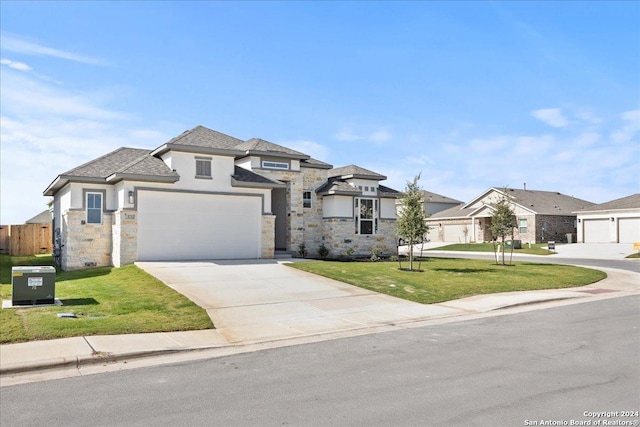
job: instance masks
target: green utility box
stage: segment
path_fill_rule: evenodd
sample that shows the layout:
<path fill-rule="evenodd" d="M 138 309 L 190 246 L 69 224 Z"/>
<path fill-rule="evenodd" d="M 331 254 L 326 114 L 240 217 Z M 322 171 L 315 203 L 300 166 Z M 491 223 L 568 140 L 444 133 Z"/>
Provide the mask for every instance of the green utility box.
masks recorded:
<path fill-rule="evenodd" d="M 12 267 L 12 305 L 54 304 L 55 300 L 55 268 L 51 266 L 25 266 L 23 267 Z"/>

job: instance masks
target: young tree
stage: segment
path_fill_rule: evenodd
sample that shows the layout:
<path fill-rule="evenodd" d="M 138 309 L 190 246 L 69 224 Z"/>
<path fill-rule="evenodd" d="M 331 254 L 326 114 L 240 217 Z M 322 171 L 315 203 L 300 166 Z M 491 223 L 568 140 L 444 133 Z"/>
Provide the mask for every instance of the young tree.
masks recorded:
<path fill-rule="evenodd" d="M 495 210 L 491 220 L 490 230 L 495 240 L 499 238 L 502 246 L 502 265 L 505 265 L 505 237 L 509 236 L 513 236 L 513 232 L 515 225 L 515 216 L 514 212 L 511 208 L 511 203 L 507 196 L 503 195 L 497 203 L 493 205 Z"/>
<path fill-rule="evenodd" d="M 424 237 L 428 230 L 425 220 L 425 216 L 422 203 L 422 190 L 418 183 L 420 177 L 419 173 L 412 182 L 408 182 L 401 200 L 401 211 L 397 223 L 398 233 L 409 246 L 409 269 L 413 271 L 413 245 L 420 242 Z"/>

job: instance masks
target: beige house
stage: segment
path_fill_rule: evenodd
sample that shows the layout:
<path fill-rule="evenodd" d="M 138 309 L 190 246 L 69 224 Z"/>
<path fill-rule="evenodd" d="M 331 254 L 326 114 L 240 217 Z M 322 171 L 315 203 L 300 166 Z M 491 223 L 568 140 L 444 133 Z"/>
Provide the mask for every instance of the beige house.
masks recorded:
<path fill-rule="evenodd" d="M 577 231 L 577 241 L 583 243 L 631 243 L 640 242 L 640 193 L 632 195 L 601 204 L 594 205 L 585 210 L 576 212 L 578 224 Z"/>
<path fill-rule="evenodd" d="M 507 197 L 511 202 L 511 207 L 515 213 L 516 221 L 514 225 L 514 239 L 527 243 L 539 243 L 553 240 L 559 242 L 576 241 L 577 213 L 593 205 L 593 203 L 555 192 L 530 190 L 499 189 L 494 187 L 486 191 L 468 203 L 435 213 L 426 221 L 430 228 L 428 238 L 433 241 L 457 243 L 484 242 L 492 240 L 490 227 L 495 205 L 502 197 Z"/>
<path fill-rule="evenodd" d="M 354 165 L 338 168 L 286 147 L 256 138 L 244 141 L 198 125 L 153 150 L 121 148 L 57 176 L 44 192 L 45 196 L 53 196 L 54 256 L 64 270 L 96 266 L 119 266 L 139 260 L 176 260 L 273 258 L 278 251 L 296 255 L 303 245 L 309 255 L 315 255 L 323 243 L 334 258 L 347 253 L 370 255 L 374 249 L 383 254 L 395 253 L 395 201 L 399 193 L 380 184 L 387 177 Z"/>

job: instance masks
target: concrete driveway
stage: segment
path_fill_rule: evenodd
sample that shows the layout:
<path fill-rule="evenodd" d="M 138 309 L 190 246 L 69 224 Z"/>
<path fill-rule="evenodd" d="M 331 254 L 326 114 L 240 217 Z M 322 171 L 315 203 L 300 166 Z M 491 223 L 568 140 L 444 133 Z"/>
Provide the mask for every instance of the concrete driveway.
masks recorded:
<path fill-rule="evenodd" d="M 276 260 L 235 260 L 231 261 L 157 262 L 137 262 L 136 265 L 156 277 L 206 310 L 221 336 L 229 343 L 242 343 L 299 337 L 389 325 L 460 313 L 460 309 L 435 305 L 423 305 L 376 293 L 330 279 L 321 277 L 289 267 Z"/>

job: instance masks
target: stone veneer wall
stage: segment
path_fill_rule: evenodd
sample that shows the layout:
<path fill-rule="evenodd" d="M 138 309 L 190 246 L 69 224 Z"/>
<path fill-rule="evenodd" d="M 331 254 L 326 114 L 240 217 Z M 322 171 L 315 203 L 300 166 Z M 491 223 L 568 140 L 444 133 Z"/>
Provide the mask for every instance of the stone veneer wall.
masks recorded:
<path fill-rule="evenodd" d="M 112 240 L 112 264 L 117 267 L 133 263 L 137 260 L 137 211 L 131 210 L 121 210 L 113 213 Z"/>
<path fill-rule="evenodd" d="M 275 248 L 275 215 L 262 215 L 261 240 L 261 258 L 268 259 L 274 258 Z"/>
<path fill-rule="evenodd" d="M 281 171 L 266 169 L 258 169 L 254 171 L 268 178 L 286 182 L 287 186 L 286 191 L 286 202 L 289 209 L 287 213 L 286 224 L 287 247 L 286 250 L 292 253 L 297 253 L 298 249 L 298 245 L 304 241 L 303 198 L 303 173 L 296 171 Z"/>
<path fill-rule="evenodd" d="M 315 257 L 319 256 L 318 250 L 323 243 L 328 247 L 323 231 L 323 202 L 322 197 L 316 194 L 315 190 L 323 184 L 326 180 L 327 170 L 323 169 L 309 168 L 303 168 L 303 187 L 300 192 L 311 191 L 311 208 L 303 208 L 303 237 L 308 256 Z"/>
<path fill-rule="evenodd" d="M 397 247 L 395 241 L 396 229 L 397 225 L 395 220 L 388 220 L 380 219 L 378 225 L 378 234 L 372 235 L 355 235 L 355 224 L 353 218 L 329 218 L 324 220 L 323 228 L 325 239 L 325 244 L 329 251 L 328 258 L 336 258 L 349 256 L 347 252 L 350 248 L 354 250 L 352 256 L 357 257 L 363 256 L 367 257 L 371 256 L 374 248 L 378 250 L 378 254 L 389 256 L 397 254 Z"/>
<path fill-rule="evenodd" d="M 61 268 L 66 271 L 98 266 L 108 266 L 112 265 L 111 255 L 112 243 L 112 218 L 113 214 L 109 212 L 103 212 L 103 224 L 81 224 L 81 221 L 86 220 L 86 214 L 84 210 L 70 210 L 62 214 L 62 235 Z"/>

